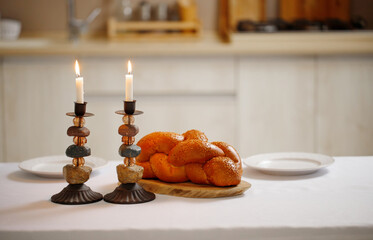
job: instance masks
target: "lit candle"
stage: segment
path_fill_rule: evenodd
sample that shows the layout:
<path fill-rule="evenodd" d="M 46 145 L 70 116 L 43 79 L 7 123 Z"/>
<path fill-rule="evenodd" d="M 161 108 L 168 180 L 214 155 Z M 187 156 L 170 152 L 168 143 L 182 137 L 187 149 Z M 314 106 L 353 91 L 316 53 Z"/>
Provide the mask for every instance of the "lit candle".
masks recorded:
<path fill-rule="evenodd" d="M 125 84 L 125 101 L 133 101 L 133 81 L 132 66 L 130 61 L 128 61 L 127 70 L 128 68 L 128 74 L 126 74 L 125 79 L 126 79 Z"/>
<path fill-rule="evenodd" d="M 76 60 L 75 64 L 76 80 L 76 102 L 79 103 L 84 103 L 84 98 L 83 81 L 83 77 L 80 76 L 80 70 L 78 61 Z"/>

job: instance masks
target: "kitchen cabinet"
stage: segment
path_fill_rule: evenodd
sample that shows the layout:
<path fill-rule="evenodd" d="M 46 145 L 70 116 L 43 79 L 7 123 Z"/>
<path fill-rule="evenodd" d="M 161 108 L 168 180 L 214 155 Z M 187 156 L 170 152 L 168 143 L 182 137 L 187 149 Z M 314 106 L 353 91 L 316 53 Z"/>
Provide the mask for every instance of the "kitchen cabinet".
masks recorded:
<path fill-rule="evenodd" d="M 238 65 L 239 86 L 238 90 L 239 120 L 239 140 L 241 155 L 248 156 L 253 154 L 278 151 L 296 151 L 317 152 L 336 156 L 351 155 L 373 155 L 373 78 L 373 58 L 369 56 L 320 56 L 316 57 L 251 57 L 241 58 Z"/>
<path fill-rule="evenodd" d="M 237 115 L 235 97 L 234 62 L 233 58 L 166 58 L 156 59 L 139 57 L 134 60 L 134 93 L 138 108 L 146 113 L 136 117 L 136 124 L 141 128 L 137 141 L 143 136 L 154 131 L 171 131 L 182 133 L 190 129 L 198 129 L 205 132 L 211 141 L 226 141 L 236 146 L 236 127 Z M 75 84 L 73 68 L 74 59 L 70 57 L 6 57 L 3 61 L 4 108 L 2 115 L 6 131 L 3 135 L 6 161 L 18 161 L 37 156 L 53 154 L 64 154 L 65 149 L 72 143 L 72 139 L 66 135 L 67 128 L 72 125 L 72 118 L 65 116 L 66 112 L 73 111 L 75 96 Z M 124 92 L 125 59 L 117 57 L 101 58 L 81 58 L 81 70 L 85 86 L 85 99 L 88 103 L 87 111 L 96 115 L 86 119 L 86 125 L 91 131 L 87 145 L 91 147 L 93 155 L 113 159 L 121 159 L 117 152 L 122 141 L 116 131 L 121 124 L 121 115 L 115 115 L 115 111 L 123 108 Z"/>
<path fill-rule="evenodd" d="M 140 132 L 136 137 L 138 141 L 142 136 L 155 131 L 170 131 L 182 133 L 190 129 L 198 129 L 205 132 L 211 141 L 225 141 L 236 145 L 236 117 L 237 113 L 235 99 L 234 62 L 233 57 L 226 58 L 198 57 L 138 57 L 133 59 L 134 77 L 134 97 L 137 101 L 137 108 L 144 111 L 144 115 L 136 116 L 136 123 L 140 128 Z M 86 81 L 86 95 L 89 100 L 89 109 L 96 114 L 90 128 L 92 128 L 92 135 L 89 140 L 93 151 L 102 156 L 112 159 L 121 159 L 117 152 L 120 145 L 120 137 L 117 133 L 118 127 L 122 124 L 120 115 L 113 114 L 115 111 L 123 108 L 124 92 L 124 75 L 126 70 L 124 58 L 116 57 L 96 58 L 86 57 L 81 59 L 82 67 L 82 75 L 84 67 L 84 77 Z"/>
<path fill-rule="evenodd" d="M 316 135 L 317 151 L 329 153 L 335 155 L 373 155 L 373 57 L 328 57 L 324 56 L 317 59 L 316 98 L 316 109 L 315 109 L 317 129 Z"/>
<path fill-rule="evenodd" d="M 312 57 L 244 57 L 239 60 L 238 68 L 239 84 L 238 92 L 239 100 L 238 102 L 240 115 L 239 120 L 239 126 L 240 132 L 239 139 L 241 155 L 245 156 L 249 156 L 253 154 L 280 151 L 298 151 L 313 152 L 315 149 L 314 132 L 315 128 L 314 121 L 314 115 L 315 59 Z"/>
<path fill-rule="evenodd" d="M 40 58 L 28 57 L 24 58 L 14 57 L 3 58 L 2 75 L 3 91 L 1 95 L 4 100 L 2 116 L 4 132 L 2 135 L 4 150 L 4 159 L 7 161 L 20 161 L 32 157 L 54 154 L 64 154 L 65 149 L 72 143 L 72 139 L 66 136 L 66 130 L 72 123 L 72 119 L 64 114 L 73 110 L 73 105 L 72 100 L 75 98 L 74 74 L 69 71 L 70 67 L 71 58 L 60 57 L 56 58 Z M 70 98 L 71 101 L 65 101 Z M 89 125 L 89 119 L 87 121 Z"/>
<path fill-rule="evenodd" d="M 138 108 L 146 113 L 136 117 L 136 124 L 141 128 L 136 140 L 153 131 L 172 131 L 180 133 L 193 128 L 204 131 L 211 141 L 225 141 L 235 146 L 243 157 L 265 152 L 288 151 L 318 152 L 333 155 L 372 155 L 373 121 L 373 55 L 339 56 L 244 56 L 231 54 L 223 56 L 139 56 L 134 59 L 135 95 Z M 66 134 L 67 128 L 72 125 L 72 118 L 64 114 L 73 110 L 75 95 L 75 87 L 72 56 L 3 56 L 0 62 L 1 97 L 0 146 L 2 161 L 19 161 L 38 156 L 63 154 L 72 141 Z M 85 97 L 88 102 L 87 109 L 96 115 L 86 119 L 86 125 L 91 131 L 87 145 L 92 148 L 92 155 L 112 159 L 121 159 L 117 152 L 121 142 L 117 129 L 122 124 L 120 115 L 113 113 L 123 107 L 126 58 L 115 56 L 81 56 L 80 61 L 85 83 Z"/>
<path fill-rule="evenodd" d="M 4 139 L 5 141 L 4 123 L 4 96 L 3 85 L 4 83 L 3 78 L 3 74 L 0 74 L 0 161 L 6 160 L 5 159 L 5 144 Z M 3 73 L 3 69 L 2 58 L 0 61 L 0 73 Z"/>

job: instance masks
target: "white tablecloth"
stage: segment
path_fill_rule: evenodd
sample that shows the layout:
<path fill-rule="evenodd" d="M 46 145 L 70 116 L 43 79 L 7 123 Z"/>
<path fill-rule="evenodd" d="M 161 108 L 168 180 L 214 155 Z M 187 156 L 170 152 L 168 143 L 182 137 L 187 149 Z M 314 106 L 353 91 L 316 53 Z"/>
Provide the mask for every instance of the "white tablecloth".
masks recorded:
<path fill-rule="evenodd" d="M 45 179 L 20 171 L 16 163 L 0 163 L 0 239 L 91 239 L 171 239 L 175 240 L 192 239 L 327 239 L 373 239 L 373 157 L 338 157 L 333 165 L 310 175 L 288 177 L 266 175 L 247 168 L 244 169 L 244 179 L 253 185 L 243 196 L 213 199 L 194 199 L 157 195 L 156 200 L 145 204 L 129 205 L 120 205 L 110 204 L 103 201 L 94 204 L 73 206 L 53 204 L 49 198 L 67 185 L 64 180 Z M 115 167 L 119 162 L 111 162 L 107 167 L 96 172 L 87 183 L 92 189 L 104 194 L 112 191 L 117 183 Z"/>

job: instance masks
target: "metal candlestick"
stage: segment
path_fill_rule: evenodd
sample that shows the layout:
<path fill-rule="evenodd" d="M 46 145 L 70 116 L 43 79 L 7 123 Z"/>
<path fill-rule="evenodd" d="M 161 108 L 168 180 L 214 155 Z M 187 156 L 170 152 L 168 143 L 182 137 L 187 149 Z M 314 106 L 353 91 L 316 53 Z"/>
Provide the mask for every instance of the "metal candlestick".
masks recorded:
<path fill-rule="evenodd" d="M 135 164 L 136 160 L 134 159 L 141 153 L 141 148 L 134 144 L 135 139 L 135 135 L 139 132 L 139 128 L 134 123 L 135 120 L 134 115 L 139 115 L 144 113 L 141 111 L 137 111 L 135 107 L 136 101 L 124 101 L 124 110 L 115 111 L 116 114 L 123 115 L 122 119 L 124 124 L 119 127 L 118 132 L 122 137 L 122 144 L 119 149 L 119 153 L 124 159 L 124 164 L 117 165 L 117 171 L 118 179 L 121 184 L 112 192 L 105 195 L 104 198 L 105 202 L 120 204 L 132 204 L 148 202 L 155 199 L 155 194 L 146 191 L 137 183 L 142 177 L 144 168 Z"/>
<path fill-rule="evenodd" d="M 74 125 L 68 128 L 67 133 L 68 136 L 73 136 L 74 144 L 69 146 L 66 150 L 66 156 L 73 158 L 73 164 L 68 164 L 64 166 L 63 171 L 64 176 L 69 185 L 63 189 L 60 193 L 56 194 L 51 197 L 51 201 L 55 203 L 72 205 L 93 203 L 102 200 L 103 198 L 102 194 L 92 191 L 88 186 L 84 184 L 89 179 L 92 169 L 88 166 L 84 166 L 85 161 L 84 157 L 91 155 L 90 147 L 84 146 L 87 141 L 86 137 L 89 136 L 90 132 L 88 128 L 84 127 L 85 121 L 84 117 L 89 117 L 94 115 L 91 113 L 86 113 L 86 106 L 87 102 L 81 103 L 75 103 L 74 112 L 65 113 L 69 116 L 74 117 L 73 121 Z"/>

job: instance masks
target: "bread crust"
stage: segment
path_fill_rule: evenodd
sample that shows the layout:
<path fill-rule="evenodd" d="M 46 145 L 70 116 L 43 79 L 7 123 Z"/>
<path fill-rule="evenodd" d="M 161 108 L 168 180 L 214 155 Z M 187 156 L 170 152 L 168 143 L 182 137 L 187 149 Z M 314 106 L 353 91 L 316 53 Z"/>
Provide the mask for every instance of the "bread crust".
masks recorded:
<path fill-rule="evenodd" d="M 193 129 L 191 130 L 190 130 L 184 133 L 183 134 L 185 140 L 197 139 L 203 141 L 207 142 L 208 140 L 207 136 L 202 132 L 198 130 Z"/>
<path fill-rule="evenodd" d="M 184 166 L 180 167 L 176 167 L 169 163 L 167 154 L 161 153 L 155 153 L 157 154 L 152 155 L 150 159 L 150 164 L 153 171 L 156 176 L 161 180 L 167 182 L 184 182 L 188 180 L 184 167 Z"/>
<path fill-rule="evenodd" d="M 184 182 L 189 180 L 198 184 L 209 184 L 217 186 L 230 186 L 239 184 L 242 176 L 242 164 L 241 159 L 237 151 L 230 145 L 224 142 L 217 142 L 209 143 L 205 134 L 197 130 L 190 130 L 181 135 L 171 132 L 154 132 L 145 136 L 137 143 L 142 149 L 141 153 L 137 158 L 137 164 L 144 167 L 144 171 L 143 178 L 157 178 L 166 182 Z"/>
<path fill-rule="evenodd" d="M 169 153 L 176 145 L 184 140 L 183 136 L 179 134 L 171 132 L 154 132 L 145 136 L 141 139 L 140 140 L 137 145 L 141 147 L 142 150 L 141 153 L 136 159 L 139 162 L 144 162 L 149 161 L 150 158 L 153 154 L 158 153 L 162 153 L 169 154 Z"/>
<path fill-rule="evenodd" d="M 240 183 L 241 175 L 237 174 L 239 171 L 234 163 L 230 158 L 226 157 L 215 157 L 206 163 L 203 167 L 203 169 L 207 176 L 208 181 L 217 186 L 225 186 L 236 185 Z"/>
<path fill-rule="evenodd" d="M 224 156 L 223 150 L 212 144 L 207 142 L 195 139 L 191 139 L 193 140 L 188 140 L 181 142 L 172 149 L 169 154 L 169 162 L 176 166 L 183 166 L 190 163 L 199 163 L 203 164 L 208 160 L 214 157 L 220 156 Z"/>

